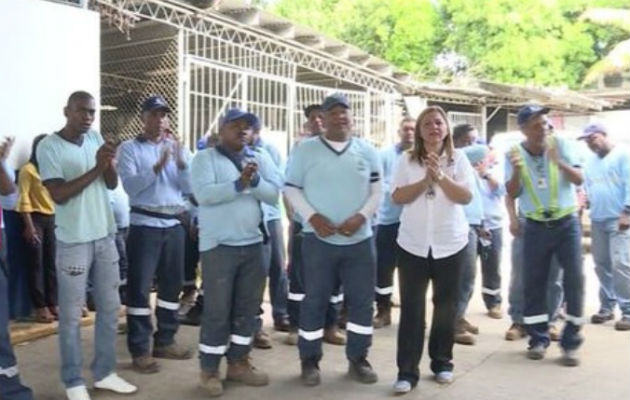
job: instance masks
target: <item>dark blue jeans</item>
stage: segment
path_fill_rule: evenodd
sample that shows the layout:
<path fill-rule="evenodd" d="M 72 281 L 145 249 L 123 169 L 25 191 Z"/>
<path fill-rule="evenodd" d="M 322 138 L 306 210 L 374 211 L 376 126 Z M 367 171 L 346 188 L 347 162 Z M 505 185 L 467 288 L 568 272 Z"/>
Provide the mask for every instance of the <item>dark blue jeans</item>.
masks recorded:
<path fill-rule="evenodd" d="M 584 284 L 581 244 L 581 229 L 576 216 L 572 215 L 546 224 L 527 219 L 525 224 L 523 251 L 527 267 L 523 270 L 525 306 L 524 313 L 524 322 L 530 337 L 529 346 L 541 345 L 548 346 L 550 341 L 548 332 L 549 320 L 547 301 L 547 284 L 552 261 L 552 255 L 556 256 L 563 271 L 563 284 L 567 310 L 566 321 L 560 344 L 562 348 L 569 350 L 578 348 L 582 342 L 582 338 L 579 333 L 583 320 Z"/>
<path fill-rule="evenodd" d="M 19 373 L 15 357 L 10 343 L 10 339 L 8 329 L 9 318 L 8 301 L 8 290 L 6 268 L 3 260 L 0 257 L 0 398 L 10 400 L 32 400 L 33 396 L 31 390 L 22 384 L 20 380 Z"/>
<path fill-rule="evenodd" d="M 263 247 L 265 265 L 269 279 L 269 296 L 271 301 L 273 318 L 276 323 L 287 317 L 288 285 L 287 273 L 285 269 L 285 263 L 284 240 L 282 229 L 282 225 L 280 220 L 272 220 L 267 222 L 267 227 L 269 234 L 269 242 Z"/>
<path fill-rule="evenodd" d="M 378 225 L 376 229 L 377 272 L 377 281 L 375 289 L 376 295 L 376 302 L 378 306 L 385 307 L 391 305 L 391 298 L 393 291 L 393 278 L 394 270 L 397 264 L 398 252 L 398 246 L 396 242 L 399 227 L 399 223 L 387 225 Z"/>
<path fill-rule="evenodd" d="M 179 295 L 182 287 L 184 263 L 185 233 L 181 224 L 168 228 L 156 228 L 143 226 L 131 225 L 127 242 L 127 254 L 129 263 L 127 287 L 127 310 L 128 332 L 127 340 L 129 350 L 133 357 L 150 354 L 150 337 L 153 329 L 149 299 L 153 278 L 157 276 L 158 295 L 155 313 L 157 321 L 157 329 L 154 335 L 154 347 L 161 347 L 174 343 L 174 338 L 179 326 L 177 315 L 179 307 Z"/>
<path fill-rule="evenodd" d="M 302 245 L 304 266 L 305 296 L 300 308 L 299 335 L 298 346 L 301 360 L 320 360 L 322 356 L 322 341 L 324 334 L 324 324 L 331 297 L 340 281 L 344 288 L 344 300 L 348 311 L 346 356 L 350 360 L 356 360 L 366 356 L 372 341 L 372 317 L 376 268 L 374 241 L 370 238 L 356 244 L 343 246 L 329 244 L 318 238 L 313 234 L 304 234 Z"/>
<path fill-rule="evenodd" d="M 202 272 L 204 291 L 204 302 L 199 349 L 201 370 L 212 373 L 217 372 L 223 354 L 230 361 L 241 359 L 249 354 L 255 327 L 255 317 L 262 300 L 265 278 L 265 271 L 263 265 L 263 251 L 261 243 L 244 246 L 219 246 L 201 253 Z"/>
<path fill-rule="evenodd" d="M 484 246 L 480 239 L 478 243 L 478 252 L 481 261 L 482 281 L 482 294 L 483 300 L 487 309 L 500 305 L 502 301 L 501 292 L 501 283 L 500 266 L 502 247 L 502 229 L 498 228 L 490 230 L 491 236 L 489 245 Z"/>
<path fill-rule="evenodd" d="M 293 222 L 293 228 L 291 233 L 289 249 L 290 249 L 290 261 L 288 271 L 289 283 L 288 304 L 287 309 L 290 323 L 293 328 L 297 328 L 299 324 L 301 302 L 304 300 L 304 282 L 303 267 L 302 244 L 303 239 L 302 226 L 299 222 Z M 340 292 L 340 285 L 338 284 L 330 300 L 330 304 L 327 308 L 325 319 L 325 328 L 336 325 L 340 306 L 342 299 Z"/>

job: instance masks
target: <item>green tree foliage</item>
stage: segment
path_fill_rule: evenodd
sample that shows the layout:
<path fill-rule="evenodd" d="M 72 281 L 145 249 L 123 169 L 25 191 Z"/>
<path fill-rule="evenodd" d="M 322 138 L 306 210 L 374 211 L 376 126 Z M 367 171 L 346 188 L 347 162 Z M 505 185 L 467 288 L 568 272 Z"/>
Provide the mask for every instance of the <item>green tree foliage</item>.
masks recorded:
<path fill-rule="evenodd" d="M 456 54 L 468 61 L 468 76 L 508 83 L 579 86 L 586 74 L 589 67 L 598 61 L 625 36 L 622 29 L 604 28 L 580 20 L 580 15 L 589 7 L 605 7 L 630 8 L 625 0 L 389 0 L 279 0 L 266 3 L 271 11 L 357 46 L 398 66 L 422 78 L 441 79 L 445 77 L 436 66 L 435 60 L 440 53 Z"/>

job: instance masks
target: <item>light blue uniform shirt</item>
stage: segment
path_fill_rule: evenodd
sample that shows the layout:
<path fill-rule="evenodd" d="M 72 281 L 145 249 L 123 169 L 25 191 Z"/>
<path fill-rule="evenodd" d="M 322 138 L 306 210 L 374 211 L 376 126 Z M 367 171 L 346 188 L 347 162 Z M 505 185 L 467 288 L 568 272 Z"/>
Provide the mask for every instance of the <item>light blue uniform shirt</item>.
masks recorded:
<path fill-rule="evenodd" d="M 374 147 L 366 141 L 357 137 L 352 137 L 345 148 L 339 152 L 334 149 L 320 137 L 305 139 L 294 150 L 287 170 L 286 185 L 301 189 L 305 199 L 314 208 L 317 213 L 321 214 L 337 226 L 360 211 L 369 198 L 371 183 L 380 180 L 381 171 L 378 154 Z M 367 221 L 350 238 L 336 233 L 321 240 L 334 245 L 349 245 L 358 243 L 372 236 L 371 224 Z M 305 220 L 303 231 L 307 233 L 314 233 L 313 227 Z"/>
<path fill-rule="evenodd" d="M 261 139 L 259 139 L 253 146 L 254 150 L 259 151 L 265 151 L 268 155 L 276 167 L 279 172 L 284 171 L 284 168 L 281 155 L 277 148 L 272 144 Z M 262 203 L 263 217 L 265 222 L 275 220 L 280 220 L 282 215 L 279 204 L 273 205 L 269 205 L 265 203 Z"/>
<path fill-rule="evenodd" d="M 115 232 L 116 228 L 112 211 L 109 202 L 108 191 L 103 177 L 101 176 L 90 184 L 82 191 L 63 204 L 56 204 L 55 212 L 56 238 L 64 243 L 85 243 L 101 239 Z M 96 166 L 96 152 L 104 142 L 100 134 L 93 129 L 84 134 L 82 144 L 78 145 L 63 138 L 57 133 L 49 135 L 40 142 L 37 149 L 37 156 L 40 175 L 43 182 L 54 179 L 61 179 L 67 182 L 76 179 Z"/>
<path fill-rule="evenodd" d="M 609 219 L 615 219 L 619 218 L 624 208 L 630 206 L 630 154 L 617 146 L 612 149 L 605 157 L 601 158 L 595 154 L 587 161 L 584 172 L 585 178 L 584 185 L 590 204 L 590 218 L 595 221 L 603 221 Z"/>
<path fill-rule="evenodd" d="M 129 202 L 132 207 L 149 208 L 169 208 L 185 211 L 185 204 L 184 195 L 191 193 L 190 182 L 190 165 L 191 155 L 187 149 L 182 148 L 182 157 L 187 166 L 184 170 L 178 169 L 173 152 L 163 169 L 156 175 L 153 168 L 160 158 L 164 150 L 174 152 L 175 142 L 170 139 L 164 139 L 157 143 L 137 138 L 122 143 L 119 147 L 117 157 L 117 167 L 123 186 L 129 197 Z M 180 223 L 178 219 L 164 219 L 131 212 L 130 223 L 136 225 L 163 228 L 175 226 Z"/>
<path fill-rule="evenodd" d="M 377 225 L 391 225 L 399 222 L 402 210 L 402 206 L 394 203 L 391 198 L 391 185 L 393 177 L 394 169 L 398 163 L 403 153 L 402 149 L 398 143 L 382 150 L 379 154 L 383 173 L 382 186 L 383 197 L 382 197 L 377 214 Z"/>
<path fill-rule="evenodd" d="M 471 188 L 472 194 L 472 198 L 470 202 L 464 206 L 464 211 L 469 225 L 481 225 L 484 219 L 484 215 L 483 198 L 481 194 L 481 180 L 476 172 L 474 174 L 474 183 Z"/>
<path fill-rule="evenodd" d="M 261 202 L 273 205 L 277 204 L 282 183 L 282 177 L 266 152 L 257 152 L 246 149 L 239 155 L 227 156 L 227 152 L 217 147 L 202 150 L 195 155 L 191 164 L 193 194 L 198 203 L 199 243 L 200 252 L 210 250 L 220 245 L 235 246 L 243 246 L 261 242 L 264 238 L 260 229 L 262 218 Z M 259 178 L 253 187 L 242 190 L 237 183 L 241 173 L 235 164 L 245 157 L 255 160 L 258 165 L 258 174 Z"/>
<path fill-rule="evenodd" d="M 492 190 L 488 181 L 483 179 L 481 180 L 480 191 L 483 200 L 484 222 L 484 227 L 489 230 L 502 228 L 504 200 L 503 199 L 506 193 L 505 185 L 501 183 L 504 181 L 502 176 L 498 176 L 498 166 L 494 166 L 496 167 L 490 168 L 488 172 L 498 184 L 496 188 Z"/>
<path fill-rule="evenodd" d="M 109 190 L 110 203 L 113 211 L 114 217 L 116 224 L 118 230 L 128 228 L 130 224 L 130 213 L 129 198 L 121 184 L 120 184 L 113 190 Z"/>
<path fill-rule="evenodd" d="M 550 205 L 549 162 L 546 152 L 543 156 L 533 156 L 519 144 L 522 148 L 521 155 L 524 155 L 524 161 L 527 168 L 533 184 L 534 190 L 544 207 L 548 210 Z M 561 171 L 558 171 L 558 205 L 560 209 L 572 207 L 577 207 L 576 188 L 565 176 Z M 575 167 L 579 167 L 579 163 L 575 156 L 577 153 L 569 141 L 561 137 L 555 136 L 559 157 L 566 163 Z M 536 212 L 534 204 L 524 188 L 521 180 L 521 186 L 519 196 L 519 211 L 524 214 Z M 509 181 L 512 176 L 512 166 L 509 160 L 509 150 L 505 161 L 505 182 Z M 539 180 L 544 183 L 544 185 L 539 185 Z"/>

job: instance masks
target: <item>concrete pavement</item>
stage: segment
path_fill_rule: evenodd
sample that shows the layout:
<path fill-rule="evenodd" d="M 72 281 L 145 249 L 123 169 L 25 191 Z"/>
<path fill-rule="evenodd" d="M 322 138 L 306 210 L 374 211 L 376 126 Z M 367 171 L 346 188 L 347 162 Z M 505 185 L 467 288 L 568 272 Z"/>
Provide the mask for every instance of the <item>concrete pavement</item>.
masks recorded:
<path fill-rule="evenodd" d="M 494 320 L 485 316 L 478 286 L 470 306 L 468 319 L 481 327 L 476 346 L 456 346 L 454 352 L 455 382 L 448 386 L 440 386 L 433 381 L 428 366 L 426 351 L 421 364 L 422 379 L 417 388 L 404 398 L 442 400 L 450 399 L 481 400 L 542 399 L 559 400 L 630 400 L 630 332 L 615 332 L 612 321 L 602 326 L 587 324 L 583 330 L 586 340 L 581 352 L 583 364 L 576 368 L 563 367 L 556 362 L 561 353 L 556 343 L 552 344 L 544 361 L 533 361 L 525 358 L 526 339 L 509 343 L 502 338 L 510 323 L 507 316 L 500 320 Z M 284 333 L 273 333 L 274 348 L 270 350 L 253 350 L 254 364 L 271 374 L 271 385 L 263 388 L 250 388 L 235 384 L 227 384 L 223 398 L 248 400 L 275 399 L 320 399 L 324 400 L 355 399 L 379 399 L 392 396 L 391 386 L 396 376 L 395 356 L 397 324 L 376 331 L 373 347 L 369 358 L 379 375 L 379 382 L 372 385 L 358 384 L 345 377 L 347 365 L 342 347 L 325 345 L 325 356 L 322 362 L 322 386 L 307 389 L 299 383 L 299 365 L 297 349 L 283 344 Z M 130 356 L 126 350 L 125 336 L 119 336 L 118 345 L 119 373 L 141 388 L 138 393 L 128 398 L 140 400 L 171 399 L 204 399 L 203 393 L 196 388 L 199 374 L 198 360 L 178 361 L 161 360 L 162 372 L 154 375 L 139 375 L 130 370 Z M 40 400 L 65 399 L 64 391 L 59 379 L 59 356 L 56 335 L 19 346 L 16 350 L 24 381 L 32 387 Z M 589 316 L 597 310 L 597 284 L 589 255 L 584 266 L 587 277 L 587 298 L 586 315 Z M 93 327 L 82 329 L 85 364 L 85 377 L 91 382 L 88 366 L 92 355 Z M 179 337 L 180 342 L 196 347 L 198 340 L 198 328 L 182 327 Z M 93 393 L 93 399 L 112 400 L 122 398 L 108 393 Z M 504 282 L 508 282 L 509 265 L 504 270 Z M 507 289 L 504 285 L 503 293 L 506 298 Z"/>

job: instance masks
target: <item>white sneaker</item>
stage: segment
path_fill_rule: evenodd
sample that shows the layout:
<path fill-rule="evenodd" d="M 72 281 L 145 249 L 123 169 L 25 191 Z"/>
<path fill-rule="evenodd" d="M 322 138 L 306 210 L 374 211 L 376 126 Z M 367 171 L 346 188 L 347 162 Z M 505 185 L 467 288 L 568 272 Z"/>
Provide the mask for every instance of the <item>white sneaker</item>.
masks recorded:
<path fill-rule="evenodd" d="M 441 371 L 435 375 L 435 380 L 440 384 L 449 384 L 453 382 L 453 373 L 450 371 Z"/>
<path fill-rule="evenodd" d="M 129 383 L 115 373 L 111 373 L 111 374 L 101 380 L 94 383 L 94 388 L 104 390 L 108 390 L 120 394 L 129 394 L 137 392 L 137 387 Z"/>
<path fill-rule="evenodd" d="M 394 394 L 397 395 L 402 395 L 407 393 L 411 391 L 412 390 L 412 386 L 410 382 L 406 380 L 397 380 L 393 386 Z"/>
<path fill-rule="evenodd" d="M 66 395 L 68 400 L 90 400 L 90 398 L 89 394 L 85 385 L 80 385 L 82 386 L 78 386 L 66 389 Z"/>

